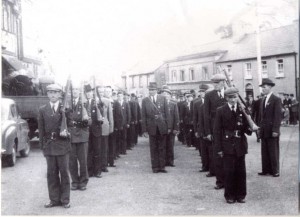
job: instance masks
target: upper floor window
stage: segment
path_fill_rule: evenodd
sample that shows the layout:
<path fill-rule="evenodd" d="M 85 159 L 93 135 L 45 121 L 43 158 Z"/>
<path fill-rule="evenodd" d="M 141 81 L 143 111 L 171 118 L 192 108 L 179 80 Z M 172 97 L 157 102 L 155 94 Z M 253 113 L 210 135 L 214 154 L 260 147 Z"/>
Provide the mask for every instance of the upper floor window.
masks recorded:
<path fill-rule="evenodd" d="M 180 81 L 185 81 L 185 71 L 184 70 L 180 70 Z"/>
<path fill-rule="evenodd" d="M 143 87 L 142 80 L 142 76 L 140 74 L 139 79 L 139 87 Z"/>
<path fill-rule="evenodd" d="M 245 79 L 252 79 L 252 68 L 251 63 L 245 63 Z"/>
<path fill-rule="evenodd" d="M 202 67 L 202 79 L 205 80 L 209 80 L 208 71 L 207 67 Z"/>
<path fill-rule="evenodd" d="M 8 18 L 9 20 L 8 15 L 7 5 L 5 4 L 3 4 L 2 13 L 3 11 L 2 20 L 2 29 L 6 30 L 7 32 L 8 30 Z"/>
<path fill-rule="evenodd" d="M 262 78 L 267 78 L 268 76 L 267 65 L 267 61 L 263 61 L 261 62 L 262 68 Z"/>
<path fill-rule="evenodd" d="M 176 70 L 172 70 L 171 73 L 171 81 L 177 81 L 177 71 Z"/>
<path fill-rule="evenodd" d="M 195 73 L 193 68 L 190 68 L 189 71 L 189 77 L 191 81 L 195 80 Z"/>
<path fill-rule="evenodd" d="M 275 62 L 277 62 L 276 71 L 276 77 L 284 77 L 284 64 L 283 59 L 279 59 Z"/>
<path fill-rule="evenodd" d="M 135 86 L 134 81 L 134 76 L 130 77 L 132 78 L 132 88 L 136 87 Z"/>

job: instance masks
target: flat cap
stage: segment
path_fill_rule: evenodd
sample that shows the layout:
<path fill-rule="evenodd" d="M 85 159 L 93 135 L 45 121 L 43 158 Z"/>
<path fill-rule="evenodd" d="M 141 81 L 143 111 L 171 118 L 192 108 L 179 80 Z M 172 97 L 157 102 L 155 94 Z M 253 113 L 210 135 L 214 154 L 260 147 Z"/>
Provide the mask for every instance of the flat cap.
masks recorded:
<path fill-rule="evenodd" d="M 222 74 L 216 74 L 212 76 L 211 81 L 215 82 L 213 83 L 218 83 L 218 82 L 226 80 L 226 76 Z"/>
<path fill-rule="evenodd" d="M 275 87 L 275 84 L 272 80 L 268 78 L 264 78 L 262 81 L 261 85 L 258 85 L 261 87 L 266 84 L 267 85 L 269 85 L 273 87 L 274 85 Z"/>
<path fill-rule="evenodd" d="M 162 88 L 162 92 L 166 92 L 167 93 L 172 94 L 172 93 L 168 86 L 166 85 L 165 84 Z"/>
<path fill-rule="evenodd" d="M 209 85 L 205 84 L 200 84 L 199 87 L 199 91 L 197 92 L 206 91 L 208 88 L 209 90 Z"/>
<path fill-rule="evenodd" d="M 54 83 L 55 84 L 51 84 L 46 87 L 47 92 L 48 91 L 52 91 L 61 92 L 62 91 L 62 87 L 58 84 Z"/>
<path fill-rule="evenodd" d="M 231 87 L 227 88 L 224 92 L 224 95 L 228 96 L 237 94 L 239 91 L 236 87 Z"/>
<path fill-rule="evenodd" d="M 156 90 L 157 88 L 157 83 L 155 82 L 150 82 L 148 88 L 150 90 Z"/>
<path fill-rule="evenodd" d="M 189 96 L 193 96 L 193 93 L 190 91 L 188 91 L 184 93 L 184 96 L 189 97 Z"/>

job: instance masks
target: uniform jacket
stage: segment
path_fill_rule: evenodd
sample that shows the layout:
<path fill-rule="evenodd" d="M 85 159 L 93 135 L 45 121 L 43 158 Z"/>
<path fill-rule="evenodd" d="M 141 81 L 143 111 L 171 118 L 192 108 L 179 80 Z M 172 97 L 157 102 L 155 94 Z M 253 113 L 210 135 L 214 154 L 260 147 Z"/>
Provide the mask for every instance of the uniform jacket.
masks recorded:
<path fill-rule="evenodd" d="M 188 106 L 188 102 L 184 102 L 182 105 L 181 114 L 182 120 L 184 124 L 193 124 L 193 104 L 194 103 L 190 102 L 190 106 Z"/>
<path fill-rule="evenodd" d="M 102 97 L 101 100 L 103 104 L 103 118 L 104 118 L 102 126 L 102 136 L 107 136 L 113 132 L 114 130 L 114 123 L 112 107 L 110 99 L 109 99 Z"/>
<path fill-rule="evenodd" d="M 127 128 L 126 125 L 130 125 L 131 118 L 131 114 L 130 107 L 128 102 L 123 101 L 122 106 L 121 104 L 122 112 L 122 124 L 123 128 Z"/>
<path fill-rule="evenodd" d="M 97 106 L 100 111 L 100 112 L 103 117 L 103 107 L 98 103 L 96 104 L 94 99 L 92 99 L 90 107 L 90 111 L 92 123 L 90 127 L 90 134 L 91 134 L 96 137 L 100 137 L 102 134 L 102 123 L 97 120 L 97 116 L 96 107 Z"/>
<path fill-rule="evenodd" d="M 137 103 L 134 101 L 129 101 L 130 108 L 131 114 L 131 124 L 133 124 L 137 122 L 138 120 L 138 116 Z"/>
<path fill-rule="evenodd" d="M 179 114 L 179 118 L 181 122 L 183 119 L 182 115 L 183 116 L 182 112 L 183 106 L 186 101 L 180 101 L 182 102 L 178 102 L 177 105 Z"/>
<path fill-rule="evenodd" d="M 170 121 L 171 131 L 175 130 L 178 131 L 179 129 L 179 116 L 177 104 L 178 103 L 171 101 L 168 102 L 169 113 L 170 113 L 168 121 L 169 123 Z"/>
<path fill-rule="evenodd" d="M 260 106 L 261 100 L 262 98 L 255 100 L 252 105 L 252 112 L 251 117 L 252 115 L 253 120 L 257 125 L 259 121 L 259 118 Z"/>
<path fill-rule="evenodd" d="M 272 137 L 272 132 L 280 133 L 280 128 L 282 117 L 282 106 L 281 99 L 273 94 L 272 93 L 267 103 L 267 105 L 264 109 L 264 105 L 265 99 L 261 100 L 260 107 L 260 123 L 259 121 L 260 132 L 261 138 L 268 138 Z"/>
<path fill-rule="evenodd" d="M 251 131 L 249 130 L 249 126 L 247 121 L 245 117 L 239 109 L 238 107 L 236 110 L 236 115 L 234 116 L 228 104 L 226 104 L 218 108 L 216 114 L 214 126 L 213 130 L 214 140 L 215 147 L 217 152 L 221 151 L 225 154 L 241 156 L 247 154 L 248 147 L 247 140 L 245 133 L 251 136 Z"/>
<path fill-rule="evenodd" d="M 70 151 L 71 145 L 69 138 L 63 138 L 59 136 L 61 123 L 62 121 L 61 103 L 60 103 L 56 112 L 54 113 L 49 102 L 39 108 L 38 119 L 39 139 L 40 145 L 42 149 L 45 156 L 51 156 L 64 155 Z M 71 122 L 70 111 L 67 111 L 66 113 L 67 123 L 67 127 L 71 126 Z M 55 135 L 52 137 L 55 139 L 51 139 L 51 135 Z"/>
<path fill-rule="evenodd" d="M 283 105 L 287 105 L 289 109 L 290 105 L 291 107 L 292 101 L 291 99 L 290 99 L 283 99 Z"/>
<path fill-rule="evenodd" d="M 193 118 L 194 132 L 198 132 L 199 133 L 200 116 L 200 108 L 203 103 L 203 100 L 200 98 L 196 99 L 193 105 L 194 109 L 193 107 Z"/>
<path fill-rule="evenodd" d="M 71 143 L 77 143 L 88 142 L 89 136 L 89 131 L 88 122 L 87 120 L 85 124 L 84 122 L 81 126 L 77 126 L 75 123 L 70 129 L 71 135 Z M 82 118 L 82 109 L 80 103 L 80 99 L 76 105 L 75 104 L 71 114 L 72 120 L 73 122 L 78 123 L 76 122 L 82 123 L 81 116 Z M 85 103 L 85 107 L 86 109 L 86 105 Z"/>
<path fill-rule="evenodd" d="M 148 132 L 150 136 L 151 135 L 156 135 L 156 131 L 158 127 L 160 134 L 166 134 L 168 133 L 168 129 L 171 129 L 171 123 L 167 120 L 169 120 L 169 112 L 167 100 L 164 96 L 158 95 L 157 96 L 156 104 L 155 105 L 149 97 L 145 97 L 142 102 L 142 132 Z"/>
<path fill-rule="evenodd" d="M 204 107 L 204 123 L 205 135 L 212 134 L 213 128 L 214 120 L 216 113 L 217 108 L 223 105 L 226 101 L 224 98 L 220 98 L 217 90 L 213 90 L 205 94 Z"/>
<path fill-rule="evenodd" d="M 122 114 L 122 108 L 120 103 L 116 100 L 114 100 L 112 106 L 113 104 L 113 113 L 114 125 L 114 129 L 117 130 L 121 130 L 122 126 L 123 127 L 122 123 L 123 119 Z"/>

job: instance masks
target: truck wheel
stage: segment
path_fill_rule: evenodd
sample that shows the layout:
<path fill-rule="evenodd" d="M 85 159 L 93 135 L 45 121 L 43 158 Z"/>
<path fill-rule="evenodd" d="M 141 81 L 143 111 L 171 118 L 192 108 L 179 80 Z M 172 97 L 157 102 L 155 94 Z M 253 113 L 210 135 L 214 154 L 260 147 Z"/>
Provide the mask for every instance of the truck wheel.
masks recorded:
<path fill-rule="evenodd" d="M 7 165 L 11 167 L 13 167 L 15 165 L 16 161 L 17 153 L 16 148 L 16 144 L 13 145 L 12 154 L 8 155 L 7 158 Z"/>
<path fill-rule="evenodd" d="M 27 143 L 25 144 L 25 148 L 22 150 L 20 152 L 21 157 L 28 157 L 28 156 L 30 152 L 30 147 L 31 149 L 30 145 L 29 136 L 27 139 Z"/>

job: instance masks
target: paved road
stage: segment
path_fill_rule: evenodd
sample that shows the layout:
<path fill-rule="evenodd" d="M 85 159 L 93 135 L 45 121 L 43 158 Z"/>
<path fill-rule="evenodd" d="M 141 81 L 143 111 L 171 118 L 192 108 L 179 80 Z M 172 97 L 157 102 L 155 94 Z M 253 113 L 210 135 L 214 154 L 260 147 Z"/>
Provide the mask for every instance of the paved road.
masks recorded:
<path fill-rule="evenodd" d="M 248 193 L 245 204 L 226 204 L 223 195 L 223 190 L 213 190 L 215 178 L 206 178 L 204 174 L 198 172 L 200 165 L 200 158 L 197 151 L 193 148 L 188 148 L 178 143 L 175 146 L 175 160 L 176 168 L 167 168 L 168 174 L 153 174 L 151 170 L 149 148 L 147 139 L 140 137 L 139 144 L 125 156 L 121 157 L 117 162 L 117 168 L 109 168 L 109 173 L 103 173 L 102 179 L 91 178 L 88 184 L 88 188 L 85 192 L 77 191 L 71 191 L 71 209 L 65 209 L 61 207 L 46 209 L 42 205 L 48 201 L 46 177 L 46 162 L 41 152 L 33 141 L 34 148 L 28 158 L 19 158 L 15 167 L 11 168 L 2 168 L 1 186 L 2 206 L 1 215 L 232 215 L 294 215 L 298 213 L 298 162 L 299 132 L 297 127 L 283 127 L 281 141 L 281 176 L 278 178 L 257 176 L 257 172 L 261 171 L 260 144 L 256 142 L 254 136 L 249 137 L 249 153 L 246 158 L 247 174 L 247 183 Z"/>

